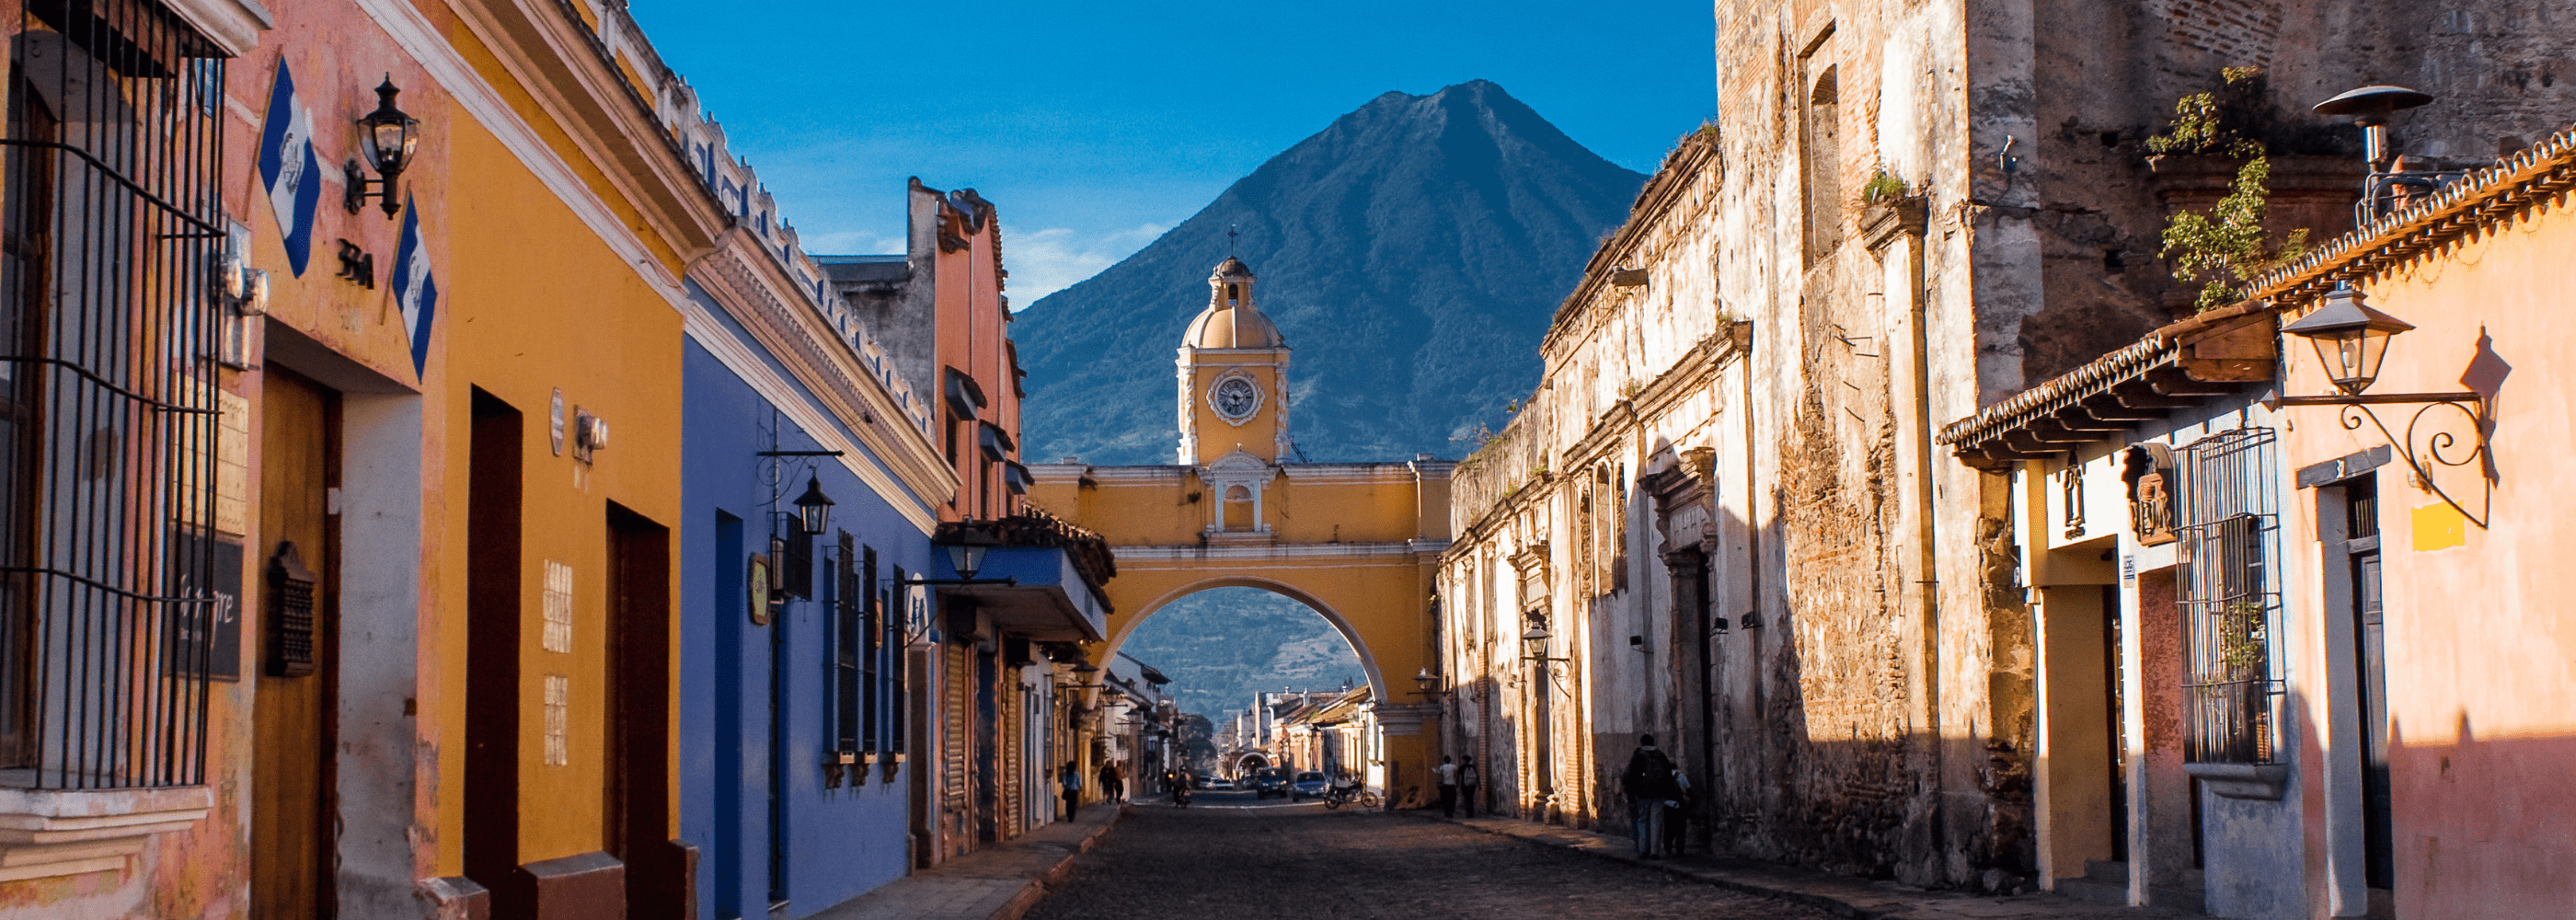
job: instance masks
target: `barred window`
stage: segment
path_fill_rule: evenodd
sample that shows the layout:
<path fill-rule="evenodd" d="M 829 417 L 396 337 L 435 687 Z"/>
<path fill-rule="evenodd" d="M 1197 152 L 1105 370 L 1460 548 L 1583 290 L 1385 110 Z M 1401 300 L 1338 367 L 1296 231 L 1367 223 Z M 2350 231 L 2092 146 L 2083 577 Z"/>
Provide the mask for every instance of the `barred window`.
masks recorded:
<path fill-rule="evenodd" d="M 2269 763 L 2277 761 L 2277 735 L 2284 682 L 2276 647 L 2280 603 L 2279 574 L 2276 569 L 2279 520 L 2273 463 L 2274 435 L 2270 429 L 2244 428 L 2215 435 L 2184 448 L 2181 540 L 2184 557 L 2180 604 L 2188 653 L 2185 687 L 2188 706 L 2187 759 L 2193 762 Z"/>
<path fill-rule="evenodd" d="M 840 530 L 833 568 L 832 692 L 836 751 L 849 754 L 859 750 L 860 721 L 859 680 L 862 638 L 861 612 L 868 602 L 867 595 L 861 593 L 856 566 L 857 544 L 853 535 Z"/>
<path fill-rule="evenodd" d="M 221 51 L 151 0 L 29 3 L 23 32 L 11 40 L 6 135 L 0 142 L 0 407 L 0 786 L 80 789 L 187 785 L 201 783 L 213 594 L 193 586 L 212 585 L 218 315 L 209 286 L 225 234 L 219 202 L 220 132 Z"/>

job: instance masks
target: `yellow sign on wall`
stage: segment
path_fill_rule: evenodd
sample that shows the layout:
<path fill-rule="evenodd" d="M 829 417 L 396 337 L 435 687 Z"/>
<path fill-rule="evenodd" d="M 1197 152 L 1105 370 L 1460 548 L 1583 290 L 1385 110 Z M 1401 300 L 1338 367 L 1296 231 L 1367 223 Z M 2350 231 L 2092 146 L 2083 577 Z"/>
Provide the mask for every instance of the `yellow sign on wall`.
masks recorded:
<path fill-rule="evenodd" d="M 2460 546 L 2465 543 L 2466 519 L 2462 513 L 2444 502 L 2415 508 L 2412 517 L 2412 544 L 2415 551 L 2431 551 Z"/>

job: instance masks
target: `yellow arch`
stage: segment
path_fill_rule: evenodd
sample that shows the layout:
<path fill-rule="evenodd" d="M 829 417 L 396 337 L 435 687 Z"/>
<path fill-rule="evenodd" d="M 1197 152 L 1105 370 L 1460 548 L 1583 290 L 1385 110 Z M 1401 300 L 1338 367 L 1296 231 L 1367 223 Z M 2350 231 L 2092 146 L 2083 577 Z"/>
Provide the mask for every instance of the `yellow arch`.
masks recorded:
<path fill-rule="evenodd" d="M 1390 792 L 1431 788 L 1430 768 L 1439 756 L 1437 709 L 1410 680 L 1437 662 L 1432 600 L 1438 556 L 1449 546 L 1448 487 L 1452 464 L 1430 460 L 1361 464 L 1280 464 L 1238 452 L 1202 466 L 1097 467 L 1078 464 L 1033 465 L 1029 500 L 1062 518 L 1101 535 L 1112 550 L 1118 572 L 1103 588 L 1112 609 L 1103 642 L 1092 651 L 1093 664 L 1105 666 L 1140 623 L 1177 598 L 1218 587 L 1254 587 L 1296 600 L 1325 618 L 1356 651 L 1370 686 Z M 1238 485 L 1256 493 L 1254 517 L 1229 519 L 1222 496 Z"/>

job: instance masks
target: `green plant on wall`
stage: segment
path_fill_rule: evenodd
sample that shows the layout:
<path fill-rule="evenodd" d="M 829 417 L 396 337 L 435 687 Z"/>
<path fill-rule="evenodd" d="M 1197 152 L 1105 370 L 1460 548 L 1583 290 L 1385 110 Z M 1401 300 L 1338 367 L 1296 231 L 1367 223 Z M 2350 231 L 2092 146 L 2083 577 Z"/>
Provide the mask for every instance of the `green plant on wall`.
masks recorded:
<path fill-rule="evenodd" d="M 1910 192 L 1906 182 L 1880 169 L 1862 188 L 1863 201 L 1870 203 L 1880 203 L 1904 197 Z"/>
<path fill-rule="evenodd" d="M 2146 148 L 2159 155 L 2216 155 L 2243 159 L 2228 193 L 2206 213 L 2183 212 L 2172 215 L 2162 233 L 2160 255 L 2174 259 L 2174 274 L 2179 280 L 2201 284 L 2194 306 L 2203 311 L 2240 300 L 2250 294 L 2250 283 L 2275 267 L 2306 254 L 2307 229 L 2294 230 L 2275 240 L 2267 229 L 2269 161 L 2262 143 L 2239 135 L 2228 123 L 2227 108 L 2214 92 L 2186 95 L 2176 103 L 2174 120 L 2167 132 L 2147 139 Z M 2262 76 L 2259 67 L 2227 68 L 2221 74 L 2228 85 L 2250 84 Z"/>

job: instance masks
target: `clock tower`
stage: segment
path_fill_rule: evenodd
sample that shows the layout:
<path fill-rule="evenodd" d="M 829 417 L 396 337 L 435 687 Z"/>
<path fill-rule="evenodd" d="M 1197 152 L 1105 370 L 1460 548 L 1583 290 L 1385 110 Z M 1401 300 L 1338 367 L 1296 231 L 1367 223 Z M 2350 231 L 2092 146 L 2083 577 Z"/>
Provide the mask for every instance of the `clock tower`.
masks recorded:
<path fill-rule="evenodd" d="M 1180 437 L 1177 463 L 1206 468 L 1241 453 L 1265 466 L 1276 463 L 1287 446 L 1285 373 L 1290 352 L 1275 325 L 1256 308 L 1254 274 L 1239 260 L 1229 256 L 1209 276 L 1210 304 L 1190 323 L 1177 356 Z"/>

